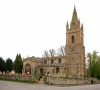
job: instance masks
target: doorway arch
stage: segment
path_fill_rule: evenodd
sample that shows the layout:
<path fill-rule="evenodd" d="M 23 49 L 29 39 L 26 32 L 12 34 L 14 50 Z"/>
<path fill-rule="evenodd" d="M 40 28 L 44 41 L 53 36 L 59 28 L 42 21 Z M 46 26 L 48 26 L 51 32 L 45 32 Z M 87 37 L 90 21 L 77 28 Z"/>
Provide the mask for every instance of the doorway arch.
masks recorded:
<path fill-rule="evenodd" d="M 40 72 L 42 76 L 44 75 L 44 71 L 43 68 L 40 68 Z"/>
<path fill-rule="evenodd" d="M 28 62 L 25 66 L 25 74 L 30 75 L 31 73 L 31 66 Z"/>

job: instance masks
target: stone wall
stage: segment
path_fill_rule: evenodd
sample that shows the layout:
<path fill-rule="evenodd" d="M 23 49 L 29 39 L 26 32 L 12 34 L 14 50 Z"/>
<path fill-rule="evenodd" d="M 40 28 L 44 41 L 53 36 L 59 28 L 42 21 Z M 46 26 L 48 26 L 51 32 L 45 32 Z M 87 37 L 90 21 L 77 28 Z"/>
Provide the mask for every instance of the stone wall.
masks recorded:
<path fill-rule="evenodd" d="M 46 83 L 47 81 L 48 84 L 61 85 L 86 85 L 84 84 L 88 85 L 86 84 L 91 84 L 91 80 L 87 80 L 77 79 L 69 79 L 65 77 L 61 78 L 63 77 L 47 77 Z"/>
<path fill-rule="evenodd" d="M 32 81 L 33 79 L 32 75 L 5 75 L 7 74 L 3 75 L 5 74 L 0 74 L 0 79 L 4 79 L 15 80 L 19 80 L 28 81 Z"/>

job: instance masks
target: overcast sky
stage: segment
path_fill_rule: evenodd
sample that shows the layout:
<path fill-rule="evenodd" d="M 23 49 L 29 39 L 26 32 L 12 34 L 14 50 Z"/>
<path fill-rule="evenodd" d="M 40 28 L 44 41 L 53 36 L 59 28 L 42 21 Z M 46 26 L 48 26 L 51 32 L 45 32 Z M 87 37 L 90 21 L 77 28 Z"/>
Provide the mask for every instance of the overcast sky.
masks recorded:
<path fill-rule="evenodd" d="M 78 18 L 80 18 L 81 23 L 83 23 L 84 28 L 84 32 L 86 53 L 88 52 L 92 52 L 94 50 L 100 52 L 100 0 L 0 0 L 0 56 L 6 59 L 9 57 L 14 60 L 17 53 L 21 53 L 22 57 L 26 58 L 28 56 L 33 56 L 40 57 L 43 55 L 43 51 L 46 50 L 52 49 L 52 48 L 56 49 L 60 47 L 61 46 L 66 44 L 66 23 L 71 21 L 74 5 L 75 4 L 78 16 Z"/>

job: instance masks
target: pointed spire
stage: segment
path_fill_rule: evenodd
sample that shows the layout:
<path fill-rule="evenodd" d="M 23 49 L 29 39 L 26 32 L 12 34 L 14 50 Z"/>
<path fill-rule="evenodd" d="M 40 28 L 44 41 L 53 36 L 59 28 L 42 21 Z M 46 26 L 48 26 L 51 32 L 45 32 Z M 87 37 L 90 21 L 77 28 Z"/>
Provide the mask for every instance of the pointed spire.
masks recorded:
<path fill-rule="evenodd" d="M 77 14 L 76 8 L 74 4 L 73 16 L 72 17 L 72 21 L 74 19 L 78 19 Z"/>
<path fill-rule="evenodd" d="M 79 21 L 80 23 L 80 18 L 78 19 Z"/>
<path fill-rule="evenodd" d="M 80 20 L 78 18 L 76 8 L 74 4 L 74 8 L 72 18 L 70 25 L 71 30 L 77 30 L 75 29 L 80 28 Z"/>
<path fill-rule="evenodd" d="M 80 27 L 80 18 L 78 19 L 79 25 Z"/>
<path fill-rule="evenodd" d="M 66 29 L 67 30 L 69 30 L 69 25 L 67 20 Z"/>
<path fill-rule="evenodd" d="M 83 22 L 81 25 L 81 29 L 83 32 Z"/>
<path fill-rule="evenodd" d="M 76 11 L 76 8 L 74 4 L 74 11 Z"/>

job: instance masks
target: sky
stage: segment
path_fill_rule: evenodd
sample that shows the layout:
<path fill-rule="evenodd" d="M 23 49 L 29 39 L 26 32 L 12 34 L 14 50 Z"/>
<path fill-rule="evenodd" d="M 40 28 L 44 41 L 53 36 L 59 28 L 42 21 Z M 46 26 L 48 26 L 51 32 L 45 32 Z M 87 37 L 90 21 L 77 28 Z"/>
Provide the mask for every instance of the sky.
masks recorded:
<path fill-rule="evenodd" d="M 81 25 L 83 22 L 84 30 L 84 43 L 86 52 L 85 53 L 94 51 L 95 50 L 99 52 L 100 52 L 100 6 L 100 0 L 0 0 L 0 57 L 4 58 L 5 60 L 8 58 L 10 58 L 14 60 L 17 53 L 20 53 L 23 58 L 34 56 L 37 57 L 42 57 L 43 53 L 44 50 L 55 49 L 57 50 L 59 47 L 66 44 L 66 26 L 67 20 L 70 24 L 71 20 L 74 6 L 75 4 L 77 12 L 79 18 L 81 22 Z"/>

